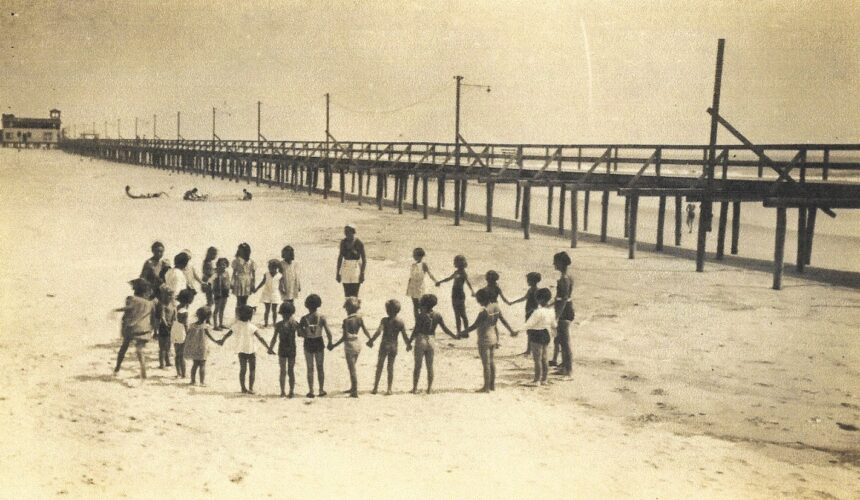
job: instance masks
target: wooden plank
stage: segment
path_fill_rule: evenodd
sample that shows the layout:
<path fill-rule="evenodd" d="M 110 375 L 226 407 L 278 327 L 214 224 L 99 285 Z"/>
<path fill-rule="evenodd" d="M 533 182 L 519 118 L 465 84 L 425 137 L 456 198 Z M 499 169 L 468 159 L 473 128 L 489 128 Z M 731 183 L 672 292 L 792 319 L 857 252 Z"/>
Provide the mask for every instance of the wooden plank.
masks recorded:
<path fill-rule="evenodd" d="M 822 207 L 839 208 L 860 208 L 860 199 L 854 198 L 816 198 L 794 197 L 786 197 L 784 198 L 766 198 L 764 201 L 764 207 L 773 207 L 794 208 L 803 206 L 808 207 L 815 206 L 824 211 Z"/>
<path fill-rule="evenodd" d="M 786 231 L 786 208 L 782 207 L 776 209 L 777 215 L 775 241 L 773 277 L 773 289 L 778 290 L 782 289 L 782 280 L 784 260 L 784 251 Z"/>

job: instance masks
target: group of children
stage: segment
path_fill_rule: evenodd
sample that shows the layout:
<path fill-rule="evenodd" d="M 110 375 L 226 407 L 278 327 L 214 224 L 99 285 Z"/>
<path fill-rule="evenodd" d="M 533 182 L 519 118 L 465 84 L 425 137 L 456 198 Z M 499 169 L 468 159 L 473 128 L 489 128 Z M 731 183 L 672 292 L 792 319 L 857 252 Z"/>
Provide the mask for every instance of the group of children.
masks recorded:
<path fill-rule="evenodd" d="M 417 394 L 421 373 L 426 365 L 427 393 L 432 393 L 434 374 L 435 335 L 437 327 L 454 339 L 468 338 L 471 332 L 476 332 L 478 349 L 483 368 L 483 385 L 477 392 L 495 391 L 495 351 L 499 344 L 498 322 L 513 336 L 518 335 L 504 317 L 498 303 L 500 298 L 508 305 L 525 302 L 528 341 L 526 355 L 531 355 L 535 363 L 533 385 L 546 384 L 549 363 L 546 350 L 556 330 L 556 355 L 562 354 L 561 375 L 570 375 L 569 326 L 573 319 L 571 296 L 573 281 L 568 271 L 571 259 L 564 251 L 554 255 L 554 266 L 561 274 L 555 301 L 549 288 L 539 288 L 541 274 L 532 272 L 527 275 L 528 291 L 519 299 L 509 302 L 498 285 L 499 275 L 494 270 L 486 273 L 487 286 L 475 292 L 466 273 L 467 261 L 461 254 L 454 258 L 454 273 L 437 281 L 424 261 L 425 253 L 420 247 L 414 250 L 407 294 L 413 301 L 414 327 L 410 336 L 400 315 L 401 303 L 393 298 L 385 303 L 385 316 L 371 336 L 360 313 L 361 303 L 359 297 L 347 296 L 343 306 L 347 315 L 342 324 L 342 336 L 335 341 L 326 318 L 319 311 L 323 300 L 316 294 L 309 294 L 303 303 L 308 312 L 297 320 L 295 302 L 300 289 L 294 251 L 289 245 L 282 250 L 282 260 L 268 261 L 268 270 L 256 286 L 256 270 L 249 244 L 240 244 L 232 264 L 225 258 L 219 258 L 217 249 L 209 248 L 199 277 L 190 265 L 191 253 L 185 249 L 174 258 L 173 267 L 163 258 L 164 246 L 157 242 L 152 247 L 153 256 L 144 265 L 140 278 L 130 281 L 134 292 L 123 307 L 122 342 L 114 370 L 118 373 L 127 349 L 134 341 L 142 378 L 146 378 L 144 347 L 151 335 L 158 339 L 160 368 L 169 367 L 172 346 L 177 378 L 186 378 L 186 358 L 192 361 L 190 383 L 205 385 L 205 369 L 209 343 L 223 345 L 230 338 L 240 361 L 239 379 L 242 393 L 254 393 L 256 357 L 261 345 L 264 352 L 279 357 L 281 397 L 293 398 L 295 388 L 294 371 L 298 337 L 302 338 L 307 369 L 308 397 L 325 396 L 324 353 L 343 345 L 350 381 L 349 396 L 358 397 L 357 359 L 362 348 L 361 333 L 371 349 L 381 336 L 372 394 L 377 394 L 383 369 L 387 363 L 387 394 L 391 394 L 395 362 L 401 336 L 408 351 L 414 351 L 413 392 Z M 424 290 L 424 275 L 429 275 L 437 287 L 452 280 L 452 303 L 456 320 L 456 333 L 451 331 L 435 308 L 439 299 Z M 272 318 L 273 336 L 267 341 L 252 321 L 256 308 L 248 305 L 248 297 L 260 290 L 264 311 L 264 329 Z M 466 313 L 464 284 L 483 309 L 470 326 Z M 231 293 L 236 296 L 236 321 L 227 329 L 224 325 L 224 309 Z M 206 296 L 207 305 L 198 308 L 191 319 L 190 312 L 198 287 Z M 214 332 L 226 329 L 226 333 L 217 340 Z M 314 392 L 315 378 L 319 391 Z"/>

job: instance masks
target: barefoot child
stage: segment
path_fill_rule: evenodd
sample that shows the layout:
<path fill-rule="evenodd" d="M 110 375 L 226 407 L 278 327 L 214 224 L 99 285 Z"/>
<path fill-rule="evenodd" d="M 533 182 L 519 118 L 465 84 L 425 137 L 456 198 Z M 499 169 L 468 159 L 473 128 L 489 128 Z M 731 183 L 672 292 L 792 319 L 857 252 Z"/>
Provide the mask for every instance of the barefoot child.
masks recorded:
<path fill-rule="evenodd" d="M 469 288 L 470 292 L 474 297 L 474 291 L 466 273 L 467 261 L 465 257 L 461 255 L 456 255 L 454 261 L 455 271 L 448 277 L 435 283 L 437 287 L 448 281 L 453 280 L 451 299 L 455 317 L 455 325 L 459 337 L 462 331 L 468 327 L 468 320 L 466 312 L 465 301 L 466 297 L 463 288 L 464 282 Z M 467 334 L 461 338 L 468 338 Z"/>
<path fill-rule="evenodd" d="M 156 332 L 156 338 L 158 342 L 159 354 L 159 368 L 171 367 L 170 358 L 171 329 L 176 321 L 177 311 L 174 301 L 174 292 L 169 288 L 165 286 L 160 289 L 160 294 L 158 302 L 156 305 L 156 315 L 159 319 L 159 323 Z"/>
<path fill-rule="evenodd" d="M 296 334 L 300 324 L 294 319 L 295 308 L 292 302 L 286 302 L 280 305 L 279 310 L 282 320 L 275 325 L 274 329 L 274 333 L 269 344 L 269 350 L 271 353 L 277 340 L 278 344 L 278 352 L 280 368 L 280 383 L 281 397 L 294 397 L 295 378 L 294 371 L 296 352 Z M 289 394 L 285 393 L 286 378 L 289 374 Z"/>
<path fill-rule="evenodd" d="M 186 374 L 186 367 L 184 351 L 187 334 L 187 329 L 190 307 L 193 302 L 196 295 L 195 291 L 191 289 L 186 289 L 179 292 L 176 320 L 173 324 L 170 334 L 175 351 L 175 363 L 178 378 L 185 378 Z"/>
<path fill-rule="evenodd" d="M 388 387 L 385 395 L 391 395 L 394 372 L 394 362 L 397 355 L 398 347 L 398 333 L 402 335 L 404 341 L 408 346 L 409 342 L 407 335 L 404 322 L 397 316 L 401 309 L 400 303 L 396 300 L 392 300 L 386 301 L 385 306 L 387 317 L 382 319 L 378 328 L 373 337 L 366 343 L 371 349 L 376 339 L 382 333 L 382 338 L 379 351 L 375 377 L 374 387 L 371 393 L 376 395 L 383 367 L 387 359 Z"/>
<path fill-rule="evenodd" d="M 564 376 L 570 376 L 572 372 L 572 353 L 570 345 L 570 326 L 575 318 L 575 313 L 572 301 L 572 295 L 574 283 L 573 277 L 569 270 L 572 261 L 566 252 L 557 252 L 552 259 L 555 269 L 559 271 L 560 277 L 557 283 L 555 303 L 555 308 L 557 324 L 557 334 L 559 349 L 561 353 L 561 368 L 555 373 Z"/>
<path fill-rule="evenodd" d="M 436 326 L 440 326 L 445 333 L 455 339 L 459 338 L 444 324 L 442 316 L 438 312 L 432 311 L 439 301 L 434 294 L 425 294 L 420 301 L 420 312 L 411 336 L 408 340 L 407 350 L 414 348 L 413 394 L 417 394 L 417 387 L 420 377 L 422 364 L 426 359 L 427 369 L 427 394 L 432 393 L 432 385 L 434 377 L 433 363 L 434 355 L 434 342 Z"/>
<path fill-rule="evenodd" d="M 314 383 L 314 366 L 316 366 L 319 384 L 319 397 L 327 395 L 324 389 L 324 362 L 325 344 L 322 337 L 324 331 L 327 337 L 328 345 L 332 345 L 332 335 L 327 324 L 325 317 L 317 312 L 321 305 L 321 298 L 315 294 L 306 296 L 305 305 L 309 312 L 300 321 L 299 336 L 304 338 L 303 348 L 307 365 L 307 375 L 309 392 L 307 394 L 308 399 L 314 397 L 313 387 Z"/>
<path fill-rule="evenodd" d="M 242 393 L 254 394 L 253 388 L 255 379 L 256 355 L 256 340 L 269 351 L 269 346 L 259 333 L 257 328 L 251 321 L 255 312 L 254 308 L 246 304 L 238 307 L 238 320 L 233 324 L 228 332 L 217 342 L 222 346 L 228 337 L 236 334 L 236 348 L 240 364 L 239 380 Z M 248 383 L 246 387 L 245 380 L 246 371 L 248 375 Z"/>
<path fill-rule="evenodd" d="M 216 266 L 215 274 L 210 278 L 210 282 L 215 306 L 213 323 L 216 330 L 223 330 L 224 326 L 223 319 L 227 301 L 229 297 L 231 286 L 231 279 L 227 270 L 229 266 L 229 261 L 225 258 L 218 258 Z"/>
<path fill-rule="evenodd" d="M 513 305 L 525 301 L 525 317 L 527 320 L 536 309 L 537 309 L 538 305 L 535 295 L 538 289 L 537 285 L 539 284 L 542 278 L 541 274 L 536 272 L 529 272 L 526 276 L 528 287 L 526 294 L 522 297 L 508 303 L 508 305 Z M 527 344 L 526 349 L 523 355 L 530 355 L 530 349 L 528 343 Z"/>
<path fill-rule="evenodd" d="M 237 314 L 239 307 L 247 304 L 248 297 L 253 293 L 256 273 L 256 266 L 253 260 L 251 260 L 251 249 L 250 245 L 246 243 L 242 243 L 238 247 L 235 259 L 233 260 L 232 267 L 233 270 L 232 289 L 237 301 Z"/>
<path fill-rule="evenodd" d="M 413 250 L 413 257 L 414 261 L 411 266 L 410 275 L 407 287 L 407 295 L 412 299 L 413 305 L 413 317 L 417 318 L 419 310 L 419 302 L 421 297 L 424 293 L 424 283 L 425 275 L 429 276 L 435 284 L 437 280 L 430 271 L 428 265 L 423 260 L 426 254 L 423 248 L 418 247 Z"/>
<path fill-rule="evenodd" d="M 281 283 L 281 263 L 274 259 L 269 261 L 269 270 L 263 275 L 263 279 L 254 291 L 255 294 L 261 287 L 263 291 L 259 301 L 266 305 L 266 309 L 263 312 L 263 328 L 269 327 L 269 311 L 272 311 L 272 325 L 278 322 L 278 306 L 281 302 L 281 294 L 278 290 Z"/>
<path fill-rule="evenodd" d="M 344 304 L 344 308 L 348 315 L 343 322 L 342 329 L 343 333 L 341 339 L 334 344 L 329 344 L 329 350 L 332 350 L 343 342 L 344 350 L 351 383 L 349 391 L 350 397 L 358 398 L 356 366 L 357 359 L 361 349 L 361 343 L 358 336 L 359 330 L 363 331 L 366 337 L 370 340 L 370 335 L 365 326 L 362 318 L 358 313 L 360 306 L 360 299 L 357 297 L 347 297 Z"/>
<path fill-rule="evenodd" d="M 485 289 L 481 289 L 476 294 L 476 299 L 484 309 L 480 312 L 475 322 L 467 331 L 477 330 L 478 336 L 478 348 L 483 368 L 484 386 L 476 392 L 486 393 L 495 390 L 495 368 L 494 355 L 499 343 L 497 324 L 499 320 L 507 328 L 511 336 L 517 336 L 501 313 L 497 303 L 491 302 L 489 292 Z"/>
<path fill-rule="evenodd" d="M 539 306 L 528 318 L 523 327 L 527 332 L 529 343 L 529 348 L 534 361 L 534 376 L 533 383 L 542 385 L 546 384 L 548 372 L 547 353 L 547 348 L 556 321 L 554 308 L 550 303 L 552 295 L 549 289 L 541 288 L 534 294 Z"/>
<path fill-rule="evenodd" d="M 214 343 L 219 343 L 213 337 L 211 333 L 210 327 L 207 322 L 211 313 L 209 307 L 199 307 L 196 312 L 196 322 L 190 325 L 188 329 L 185 341 L 184 352 L 185 357 L 192 360 L 192 365 L 190 377 L 190 385 L 196 385 L 196 377 L 199 372 L 201 386 L 205 386 L 206 364 L 206 360 L 208 356 L 208 349 L 207 338 Z"/>
<path fill-rule="evenodd" d="M 489 301 L 493 303 L 498 303 L 498 299 L 501 298 L 506 304 L 510 305 L 510 303 L 503 294 L 498 284 L 499 276 L 498 272 L 491 270 L 485 274 L 486 286 L 482 289 L 487 291 L 489 295 L 488 296 Z"/>
<path fill-rule="evenodd" d="M 279 286 L 282 302 L 288 302 L 293 303 L 301 290 L 299 277 L 297 267 L 294 262 L 295 258 L 295 253 L 293 248 L 288 245 L 283 248 L 281 254 L 283 260 L 281 262 L 281 273 L 282 277 Z"/>
<path fill-rule="evenodd" d="M 218 250 L 214 247 L 209 247 L 202 265 L 202 288 L 205 293 L 206 299 L 206 305 L 210 307 L 214 306 L 214 297 L 212 289 L 211 279 L 215 272 L 215 267 L 217 262 Z"/>
<path fill-rule="evenodd" d="M 156 314 L 154 301 L 149 299 L 151 292 L 151 287 L 147 280 L 138 278 L 129 282 L 135 294 L 126 298 L 125 306 L 114 310 L 116 312 L 123 312 L 121 330 L 123 341 L 118 354 L 114 374 L 118 373 L 129 345 L 134 341 L 136 354 L 140 365 L 140 379 L 146 379 L 145 353 L 144 349 L 149 338 L 158 323 Z"/>

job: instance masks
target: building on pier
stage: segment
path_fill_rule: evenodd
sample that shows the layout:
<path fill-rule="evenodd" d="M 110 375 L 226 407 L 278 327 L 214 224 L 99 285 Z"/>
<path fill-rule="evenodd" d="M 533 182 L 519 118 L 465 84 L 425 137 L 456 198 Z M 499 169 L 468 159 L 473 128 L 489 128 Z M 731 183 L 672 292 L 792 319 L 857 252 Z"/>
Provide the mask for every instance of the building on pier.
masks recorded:
<path fill-rule="evenodd" d="M 13 114 L 2 114 L 2 132 L 0 141 L 4 147 L 15 147 L 53 148 L 57 146 L 61 137 L 61 124 L 60 111 L 53 108 L 50 112 L 50 118 L 27 118 L 17 117 Z"/>

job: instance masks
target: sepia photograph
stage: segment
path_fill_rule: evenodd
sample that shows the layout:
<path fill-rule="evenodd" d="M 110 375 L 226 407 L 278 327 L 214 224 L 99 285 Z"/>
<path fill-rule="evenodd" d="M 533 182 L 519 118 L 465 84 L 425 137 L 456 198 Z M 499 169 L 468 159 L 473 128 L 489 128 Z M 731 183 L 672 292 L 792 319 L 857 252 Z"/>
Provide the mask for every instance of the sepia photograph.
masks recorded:
<path fill-rule="evenodd" d="M 858 0 L 249 0 L 117 1 L 1 0 L 0 22 L 0 498 L 653 499 L 860 498 L 860 31 Z"/>

